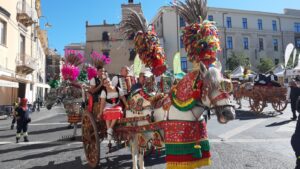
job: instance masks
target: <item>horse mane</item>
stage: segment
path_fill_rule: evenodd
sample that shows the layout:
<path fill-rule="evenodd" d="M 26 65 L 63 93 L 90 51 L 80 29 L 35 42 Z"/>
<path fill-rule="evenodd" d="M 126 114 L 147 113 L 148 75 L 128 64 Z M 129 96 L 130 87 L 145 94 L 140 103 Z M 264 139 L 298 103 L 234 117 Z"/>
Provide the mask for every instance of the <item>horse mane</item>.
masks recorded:
<path fill-rule="evenodd" d="M 207 71 L 205 77 L 204 76 L 205 80 L 209 81 L 213 89 L 218 89 L 220 88 L 220 84 L 223 79 L 222 74 L 221 76 L 220 70 L 214 67 L 210 67 Z"/>

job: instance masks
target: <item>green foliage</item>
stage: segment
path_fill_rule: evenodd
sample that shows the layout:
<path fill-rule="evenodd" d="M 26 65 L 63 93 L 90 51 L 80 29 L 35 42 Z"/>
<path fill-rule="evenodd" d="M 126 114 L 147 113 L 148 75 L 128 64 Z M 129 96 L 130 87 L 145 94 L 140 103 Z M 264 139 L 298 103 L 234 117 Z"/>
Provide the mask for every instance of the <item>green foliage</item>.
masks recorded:
<path fill-rule="evenodd" d="M 257 67 L 258 71 L 261 73 L 265 73 L 270 70 L 275 66 L 274 62 L 269 58 L 262 58 L 260 63 Z"/>
<path fill-rule="evenodd" d="M 239 66 L 248 67 L 248 68 L 250 67 L 250 63 L 249 58 L 244 55 L 244 53 L 238 53 L 232 52 L 231 56 L 232 57 L 228 58 L 226 65 L 227 63 L 227 68 L 232 71 L 238 67 Z"/>
<path fill-rule="evenodd" d="M 78 78 L 79 81 L 82 82 L 87 82 L 87 78 L 88 80 L 87 76 L 87 72 L 83 70 L 80 72 L 80 74 Z"/>

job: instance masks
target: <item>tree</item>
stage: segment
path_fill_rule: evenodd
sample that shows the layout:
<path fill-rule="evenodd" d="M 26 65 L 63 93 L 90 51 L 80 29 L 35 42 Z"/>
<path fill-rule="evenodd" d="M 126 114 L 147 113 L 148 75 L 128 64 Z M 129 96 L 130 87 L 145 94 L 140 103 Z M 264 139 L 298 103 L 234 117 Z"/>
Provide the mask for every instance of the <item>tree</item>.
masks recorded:
<path fill-rule="evenodd" d="M 239 66 L 247 67 L 251 67 L 250 66 L 249 58 L 244 55 L 244 53 L 238 53 L 232 52 L 231 55 L 232 56 L 228 59 L 226 64 L 229 70 L 233 71 L 235 69 Z"/>
<path fill-rule="evenodd" d="M 269 58 L 262 58 L 259 65 L 258 64 L 257 68 L 260 73 L 265 73 L 273 68 L 275 65 L 271 59 Z"/>

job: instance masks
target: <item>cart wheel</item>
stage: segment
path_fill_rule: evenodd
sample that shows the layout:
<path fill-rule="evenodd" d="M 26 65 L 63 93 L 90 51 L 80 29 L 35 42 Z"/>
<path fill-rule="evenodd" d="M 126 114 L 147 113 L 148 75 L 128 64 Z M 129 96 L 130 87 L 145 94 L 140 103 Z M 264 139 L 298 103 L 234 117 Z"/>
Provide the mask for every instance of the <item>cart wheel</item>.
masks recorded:
<path fill-rule="evenodd" d="M 263 99 L 263 98 L 260 93 L 254 92 L 250 98 L 249 96 L 249 103 L 252 111 L 256 112 L 257 113 L 261 113 L 266 106 L 266 102 Z"/>
<path fill-rule="evenodd" d="M 95 168 L 98 166 L 100 159 L 100 145 L 98 131 L 96 123 L 92 114 L 86 111 L 83 113 L 82 122 L 82 135 L 83 147 L 85 152 L 86 158 L 90 167 Z"/>
<path fill-rule="evenodd" d="M 279 100 L 281 99 L 277 98 L 273 100 L 272 105 L 272 106 L 274 109 L 275 110 L 278 112 L 281 112 L 285 110 L 287 106 L 288 102 L 284 100 Z"/>

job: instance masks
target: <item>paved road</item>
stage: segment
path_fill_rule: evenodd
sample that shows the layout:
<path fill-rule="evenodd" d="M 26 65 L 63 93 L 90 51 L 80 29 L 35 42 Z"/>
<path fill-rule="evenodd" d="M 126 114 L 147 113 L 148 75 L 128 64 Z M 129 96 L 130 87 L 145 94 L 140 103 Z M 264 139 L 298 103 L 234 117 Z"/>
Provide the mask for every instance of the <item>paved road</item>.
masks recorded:
<path fill-rule="evenodd" d="M 243 110 L 237 111 L 237 119 L 225 125 L 219 124 L 214 117 L 208 122 L 208 130 L 211 143 L 212 153 L 212 166 L 204 168 L 219 169 L 290 169 L 294 168 L 295 158 L 290 143 L 290 139 L 295 127 L 295 122 L 288 120 L 291 115 L 289 107 L 281 114 L 272 112 L 271 109 L 267 109 L 263 115 L 259 115 L 249 112 L 247 102 L 243 102 Z M 72 129 L 67 129 L 66 117 L 63 113 L 63 109 L 58 107 L 49 112 L 45 110 L 32 115 L 33 121 L 29 127 L 30 133 L 30 143 L 25 143 L 15 144 L 15 131 L 8 130 L 9 120 L 0 121 L 0 169 L 6 169 L 84 169 L 89 168 L 85 159 L 79 136 L 75 142 L 68 141 L 72 133 Z M 101 144 L 101 168 L 110 168 L 114 169 L 121 168 L 131 168 L 131 157 L 128 148 L 119 149 L 112 153 L 107 155 L 107 143 Z M 160 169 L 165 168 L 164 159 L 164 155 L 152 154 L 146 161 L 146 169 Z"/>

